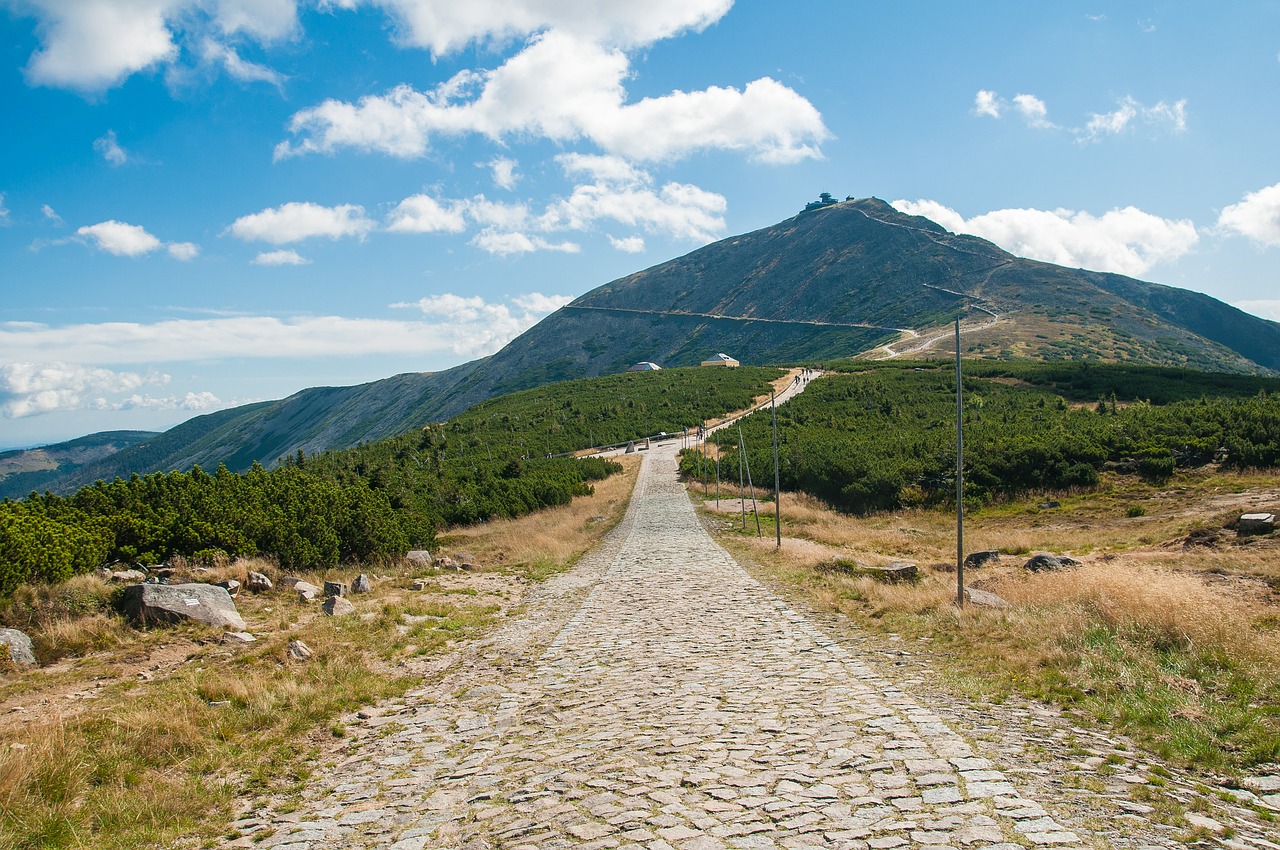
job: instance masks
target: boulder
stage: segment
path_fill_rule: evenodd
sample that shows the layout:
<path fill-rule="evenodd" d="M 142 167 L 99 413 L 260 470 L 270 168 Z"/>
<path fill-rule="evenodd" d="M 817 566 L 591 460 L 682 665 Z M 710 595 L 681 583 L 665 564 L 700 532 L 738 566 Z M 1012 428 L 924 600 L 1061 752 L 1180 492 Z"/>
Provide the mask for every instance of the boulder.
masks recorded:
<path fill-rule="evenodd" d="M 248 573 L 245 586 L 249 590 L 257 593 L 269 591 L 273 589 L 273 583 L 266 575 L 259 572 L 250 571 Z"/>
<path fill-rule="evenodd" d="M 227 579 L 215 583 L 215 585 L 224 588 L 232 598 L 237 598 L 241 585 L 240 581 L 233 579 Z"/>
<path fill-rule="evenodd" d="M 889 583 L 913 582 L 919 579 L 919 567 L 915 564 L 903 561 L 895 561 L 886 565 L 869 567 L 864 571 L 876 580 Z"/>
<path fill-rule="evenodd" d="M 323 592 L 326 598 L 346 596 L 348 591 L 347 585 L 343 582 L 324 581 Z"/>
<path fill-rule="evenodd" d="M 147 576 L 143 571 L 134 569 L 119 571 L 113 571 L 110 575 L 110 581 L 117 583 L 130 584 L 143 582 Z"/>
<path fill-rule="evenodd" d="M 444 556 L 437 561 L 438 565 L 443 568 L 447 568 L 460 569 L 459 565 L 455 562 L 453 558 L 446 556 Z"/>
<path fill-rule="evenodd" d="M 1037 554 L 1024 563 L 1023 568 L 1032 572 L 1053 571 L 1080 566 L 1080 561 L 1064 556 L 1054 556 L 1046 554 Z"/>
<path fill-rule="evenodd" d="M 985 550 L 971 553 L 964 558 L 963 565 L 965 569 L 977 569 L 999 561 L 1000 553 L 998 550 Z"/>
<path fill-rule="evenodd" d="M 1011 607 L 1009 603 L 994 593 L 974 588 L 965 587 L 964 593 L 966 600 L 975 606 L 999 609 L 1005 609 Z"/>
<path fill-rule="evenodd" d="M 1237 533 L 1241 535 L 1266 534 L 1275 530 L 1275 517 L 1273 513 L 1247 513 L 1240 516 L 1237 522 Z"/>
<path fill-rule="evenodd" d="M 32 641 L 29 636 L 19 630 L 7 628 L 0 628 L 0 658 L 7 654 L 8 658 L 15 667 L 21 668 L 38 666 L 38 662 L 34 654 Z"/>
<path fill-rule="evenodd" d="M 287 656 L 295 660 L 305 661 L 309 659 L 313 656 L 313 652 L 302 640 L 294 640 L 289 643 L 286 652 Z"/>
<path fill-rule="evenodd" d="M 453 556 L 457 566 L 463 569 L 474 569 L 479 565 L 475 555 L 469 552 L 458 552 Z"/>
<path fill-rule="evenodd" d="M 421 591 L 426 589 L 430 584 L 430 580 L 423 578 L 418 578 L 413 580 L 412 585 L 412 589 L 416 591 Z"/>
<path fill-rule="evenodd" d="M 321 592 L 321 588 L 310 583 L 299 579 L 294 579 L 292 588 L 303 602 L 309 602 L 315 600 Z"/>
<path fill-rule="evenodd" d="M 371 582 L 368 575 L 362 573 L 356 577 L 351 586 L 351 590 L 352 594 L 359 594 L 371 592 Z"/>
<path fill-rule="evenodd" d="M 196 621 L 212 626 L 229 628 L 236 631 L 244 631 L 246 626 L 227 590 L 211 584 L 189 583 L 176 585 L 140 584 L 126 588 L 121 597 L 119 606 L 122 613 L 143 623 Z"/>
<path fill-rule="evenodd" d="M 418 564 L 426 566 L 431 566 L 435 560 L 429 551 L 425 550 L 411 550 L 406 555 L 406 559 L 412 563 Z"/>
<path fill-rule="evenodd" d="M 348 615 L 354 613 L 355 607 L 349 600 L 342 596 L 329 596 L 322 605 L 322 609 L 325 614 L 331 616 L 339 616 Z"/>

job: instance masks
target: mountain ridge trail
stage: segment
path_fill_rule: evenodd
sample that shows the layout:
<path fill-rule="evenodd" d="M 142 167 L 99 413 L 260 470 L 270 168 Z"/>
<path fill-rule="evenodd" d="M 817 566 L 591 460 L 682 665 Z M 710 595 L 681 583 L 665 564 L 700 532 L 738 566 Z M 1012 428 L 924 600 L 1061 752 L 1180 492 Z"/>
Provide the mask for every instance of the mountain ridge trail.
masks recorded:
<path fill-rule="evenodd" d="M 304 850 L 323 847 L 452 848 L 643 848 L 647 850 L 946 847 L 1010 850 L 1022 846 L 1102 846 L 1066 826 L 943 720 L 757 582 L 707 534 L 675 472 L 675 445 L 662 445 L 648 452 L 624 520 L 572 569 L 533 589 L 521 614 L 442 665 L 442 677 L 361 717 L 369 731 L 313 781 L 292 813 L 250 812 L 236 824 L 239 845 Z"/>

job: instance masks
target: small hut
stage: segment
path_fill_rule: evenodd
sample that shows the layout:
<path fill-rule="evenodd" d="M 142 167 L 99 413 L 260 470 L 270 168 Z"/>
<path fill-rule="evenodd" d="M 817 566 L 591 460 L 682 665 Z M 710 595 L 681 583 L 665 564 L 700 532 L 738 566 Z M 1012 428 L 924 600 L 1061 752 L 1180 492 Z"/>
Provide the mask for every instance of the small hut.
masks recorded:
<path fill-rule="evenodd" d="M 662 369 L 662 367 L 650 361 L 641 361 L 631 366 L 626 370 L 629 372 L 635 372 L 658 371 Z"/>
<path fill-rule="evenodd" d="M 739 361 L 724 353 L 717 353 L 712 357 L 701 362 L 701 366 L 717 366 L 736 367 L 740 365 Z"/>

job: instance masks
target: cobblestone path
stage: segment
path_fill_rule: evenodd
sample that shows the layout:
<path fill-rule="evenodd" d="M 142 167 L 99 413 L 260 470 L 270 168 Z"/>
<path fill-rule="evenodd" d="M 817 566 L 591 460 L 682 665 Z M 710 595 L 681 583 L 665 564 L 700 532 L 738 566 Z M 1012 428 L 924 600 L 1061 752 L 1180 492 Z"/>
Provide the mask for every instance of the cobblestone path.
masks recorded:
<path fill-rule="evenodd" d="M 690 850 L 721 848 L 1012 848 L 1037 845 L 1078 847 L 1083 843 L 941 720 L 832 641 L 746 574 L 704 531 L 675 475 L 674 446 L 647 456 L 628 515 L 598 550 L 558 580 L 440 687 L 426 688 L 372 721 L 382 734 L 369 737 L 309 793 L 306 806 L 283 821 L 238 824 L 258 846 L 296 850 L 339 847 L 446 848 L 630 848 Z M 251 832 L 274 826 L 269 838 Z"/>

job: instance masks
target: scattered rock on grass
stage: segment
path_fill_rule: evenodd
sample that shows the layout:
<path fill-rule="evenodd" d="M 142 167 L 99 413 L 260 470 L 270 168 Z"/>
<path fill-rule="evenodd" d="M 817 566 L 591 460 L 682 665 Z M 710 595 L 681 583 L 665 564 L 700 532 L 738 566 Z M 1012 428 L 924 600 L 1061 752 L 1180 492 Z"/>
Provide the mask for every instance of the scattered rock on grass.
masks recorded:
<path fill-rule="evenodd" d="M 994 593 L 974 588 L 970 588 L 966 587 L 964 591 L 966 600 L 972 604 L 977 606 L 998 609 L 1006 609 L 1011 607 L 1008 602 Z"/>
<path fill-rule="evenodd" d="M 39 666 L 34 654 L 32 642 L 29 636 L 18 630 L 3 627 L 0 631 L 0 647 L 7 646 L 7 656 L 14 666 L 21 668 Z M 6 649 L 0 648 L 0 658 L 6 653 Z"/>
<path fill-rule="evenodd" d="M 1029 559 L 1024 565 L 1024 569 L 1032 572 L 1053 571 L 1080 566 L 1080 562 L 1072 558 L 1064 556 L 1056 556 L 1045 554 L 1039 554 Z"/>
<path fill-rule="evenodd" d="M 295 579 L 293 583 L 292 588 L 303 602 L 309 602 L 314 601 L 321 592 L 321 588 L 303 580 Z"/>
<path fill-rule="evenodd" d="M 1267 534 L 1275 529 L 1275 517 L 1273 513 L 1247 513 L 1240 516 L 1237 522 L 1237 533 L 1242 536 L 1256 534 Z"/>
<path fill-rule="evenodd" d="M 222 587 L 227 590 L 228 594 L 233 598 L 237 598 L 241 585 L 241 584 L 238 580 L 232 579 L 228 579 L 217 582 L 216 586 Z"/>
<path fill-rule="evenodd" d="M 426 589 L 429 585 L 429 580 L 424 578 L 418 578 L 413 580 L 412 589 L 416 591 L 421 591 Z"/>
<path fill-rule="evenodd" d="M 297 660 L 305 661 L 313 657 L 313 652 L 302 640 L 295 640 L 290 642 L 286 650 L 288 657 Z"/>
<path fill-rule="evenodd" d="M 356 577 L 351 586 L 351 592 L 354 594 L 366 593 L 371 592 L 371 583 L 368 575 L 362 573 Z"/>
<path fill-rule="evenodd" d="M 354 613 L 355 607 L 349 600 L 341 596 L 331 596 L 326 599 L 322 606 L 324 613 L 330 616 L 342 616 Z"/>
<path fill-rule="evenodd" d="M 257 593 L 269 591 L 273 589 L 273 583 L 266 575 L 259 572 L 250 571 L 248 573 L 245 586 L 250 591 Z"/>
<path fill-rule="evenodd" d="M 220 641 L 224 644 L 246 644 L 256 641 L 256 637 L 252 634 L 246 631 L 225 632 Z"/>
<path fill-rule="evenodd" d="M 964 558 L 963 565 L 965 569 L 977 569 L 999 561 L 1000 553 L 997 549 L 984 551 L 972 552 Z"/>
<path fill-rule="evenodd" d="M 120 610 L 127 616 L 145 623 L 194 621 L 217 627 L 226 627 L 239 631 L 245 630 L 246 626 L 227 590 L 211 584 L 189 583 L 176 585 L 138 584 L 125 589 L 119 603 Z"/>
<path fill-rule="evenodd" d="M 111 572 L 110 579 L 113 583 L 122 583 L 126 584 L 143 582 L 146 578 L 146 574 L 140 570 L 130 569 L 131 570 L 115 571 Z"/>
<path fill-rule="evenodd" d="M 919 567 L 915 564 L 903 561 L 894 561 L 886 565 L 869 567 L 866 571 L 874 580 L 890 583 L 915 582 L 919 577 Z"/>
<path fill-rule="evenodd" d="M 336 597 L 343 597 L 347 595 L 348 588 L 345 582 L 324 581 L 323 590 L 325 598 Z"/>
<path fill-rule="evenodd" d="M 478 562 L 474 554 L 467 552 L 459 552 L 454 554 L 454 560 L 457 566 L 462 569 L 473 569 L 478 566 Z"/>
<path fill-rule="evenodd" d="M 433 564 L 435 560 L 429 551 L 425 550 L 411 550 L 406 555 L 406 559 L 412 563 L 420 564 L 429 566 Z"/>

